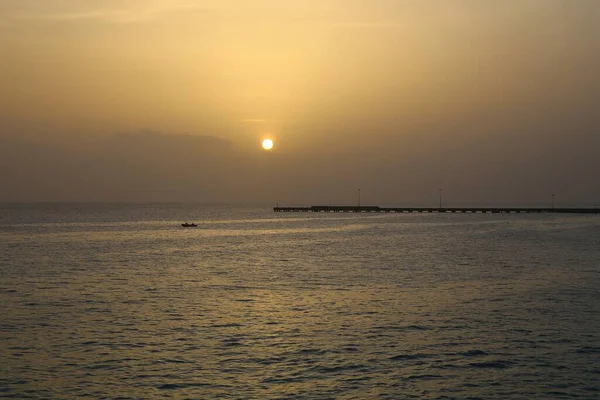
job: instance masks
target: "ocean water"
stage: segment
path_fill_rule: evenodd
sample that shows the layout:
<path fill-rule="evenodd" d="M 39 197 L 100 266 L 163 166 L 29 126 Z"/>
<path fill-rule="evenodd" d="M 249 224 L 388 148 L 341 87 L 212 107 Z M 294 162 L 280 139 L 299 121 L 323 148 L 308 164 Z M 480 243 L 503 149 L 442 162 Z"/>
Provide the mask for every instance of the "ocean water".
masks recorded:
<path fill-rule="evenodd" d="M 0 205 L 0 398 L 79 398 L 310 399 L 491 399 L 600 398 L 600 216 L 554 215 L 428 215 L 278 214 L 266 208 L 181 205 Z M 183 221 L 200 223 L 197 229 L 180 228 Z"/>

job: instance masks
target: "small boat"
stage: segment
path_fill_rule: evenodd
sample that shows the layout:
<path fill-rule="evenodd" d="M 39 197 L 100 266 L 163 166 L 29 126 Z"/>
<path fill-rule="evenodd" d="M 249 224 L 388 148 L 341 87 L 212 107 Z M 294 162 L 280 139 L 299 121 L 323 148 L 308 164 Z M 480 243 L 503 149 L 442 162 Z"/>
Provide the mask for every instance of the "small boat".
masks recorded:
<path fill-rule="evenodd" d="M 197 227 L 198 225 L 193 223 L 189 224 L 190 223 L 185 223 L 181 224 L 182 227 L 187 228 L 193 227 Z"/>

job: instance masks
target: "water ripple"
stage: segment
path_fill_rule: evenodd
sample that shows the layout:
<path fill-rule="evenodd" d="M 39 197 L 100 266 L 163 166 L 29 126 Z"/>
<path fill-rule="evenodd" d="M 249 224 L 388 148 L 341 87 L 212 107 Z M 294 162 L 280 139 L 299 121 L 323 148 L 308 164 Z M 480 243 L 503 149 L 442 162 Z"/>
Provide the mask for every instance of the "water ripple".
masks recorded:
<path fill-rule="evenodd" d="M 233 209 L 221 215 L 198 214 L 198 208 L 151 206 L 155 213 L 138 223 L 132 221 L 132 208 L 89 206 L 88 212 L 55 214 L 47 210 L 36 218 L 28 214 L 8 216 L 10 226 L 0 225 L 0 262 L 1 351 L 0 398 L 191 398 L 214 399 L 446 399 L 597 398 L 599 393 L 600 313 L 598 298 L 600 283 L 600 217 L 458 215 L 276 216 L 262 210 Z M 190 232 L 178 228 L 182 210 L 207 221 L 208 228 Z"/>

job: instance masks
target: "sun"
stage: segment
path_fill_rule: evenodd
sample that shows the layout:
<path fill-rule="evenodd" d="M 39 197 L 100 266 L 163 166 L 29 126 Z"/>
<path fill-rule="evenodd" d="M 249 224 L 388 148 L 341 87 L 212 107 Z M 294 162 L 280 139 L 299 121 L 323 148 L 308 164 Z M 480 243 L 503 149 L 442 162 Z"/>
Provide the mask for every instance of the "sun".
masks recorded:
<path fill-rule="evenodd" d="M 264 150 L 270 150 L 273 148 L 274 144 L 272 140 L 270 139 L 266 139 L 262 141 L 262 146 Z"/>

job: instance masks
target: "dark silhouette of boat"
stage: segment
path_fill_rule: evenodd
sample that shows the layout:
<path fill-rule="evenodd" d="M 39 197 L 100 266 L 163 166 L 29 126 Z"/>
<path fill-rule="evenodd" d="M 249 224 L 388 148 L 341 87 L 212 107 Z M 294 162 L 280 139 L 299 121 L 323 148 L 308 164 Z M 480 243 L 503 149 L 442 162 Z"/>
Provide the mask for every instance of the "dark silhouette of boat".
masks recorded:
<path fill-rule="evenodd" d="M 190 223 L 184 223 L 180 225 L 185 228 L 197 227 L 198 225 L 193 223 L 189 224 Z"/>

